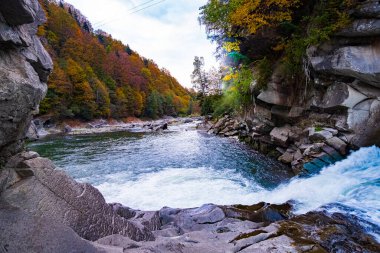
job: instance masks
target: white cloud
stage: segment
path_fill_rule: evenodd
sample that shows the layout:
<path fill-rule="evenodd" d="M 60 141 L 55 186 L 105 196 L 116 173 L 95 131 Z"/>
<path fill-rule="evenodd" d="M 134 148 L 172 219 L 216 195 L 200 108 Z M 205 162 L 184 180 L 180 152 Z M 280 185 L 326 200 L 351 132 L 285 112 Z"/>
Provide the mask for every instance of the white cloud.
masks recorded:
<path fill-rule="evenodd" d="M 131 14 L 133 12 L 163 0 L 155 0 L 139 8 L 131 9 L 144 3 L 148 2 L 148 0 L 66 0 L 82 12 L 93 24 L 95 29 L 99 28 L 113 35 L 113 37 L 122 41 L 143 56 L 154 60 L 159 66 L 167 69 L 178 79 L 181 84 L 187 87 L 192 87 L 190 80 L 190 75 L 193 69 L 193 62 L 194 56 L 204 56 L 206 63 L 206 67 L 208 68 L 217 63 L 213 55 L 215 48 L 207 39 L 204 29 L 199 26 L 198 19 L 199 7 L 205 4 L 208 0 L 167 0 L 144 10 Z"/>

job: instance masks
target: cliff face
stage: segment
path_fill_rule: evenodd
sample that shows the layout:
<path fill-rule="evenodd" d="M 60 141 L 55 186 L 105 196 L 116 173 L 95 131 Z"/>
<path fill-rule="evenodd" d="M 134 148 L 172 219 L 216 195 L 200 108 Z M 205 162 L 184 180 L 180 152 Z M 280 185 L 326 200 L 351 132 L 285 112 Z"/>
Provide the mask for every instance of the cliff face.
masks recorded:
<path fill-rule="evenodd" d="M 48 75 L 52 69 L 53 65 L 50 57 L 45 50 L 36 34 L 38 26 L 45 21 L 45 16 L 43 11 L 37 1 L 15 0 L 4 0 L 0 2 L 0 162 L 4 162 L 4 159 L 21 150 L 25 133 L 29 125 L 33 114 L 38 112 L 39 104 L 46 92 L 47 88 L 46 84 Z"/>
<path fill-rule="evenodd" d="M 251 144 L 257 150 L 275 157 L 281 161 L 292 166 L 295 173 L 306 172 L 313 173 L 345 156 L 348 150 L 371 145 L 380 145 L 380 68 L 380 5 L 378 1 L 369 0 L 363 2 L 350 11 L 352 22 L 348 27 L 334 34 L 329 41 L 317 46 L 309 47 L 304 62 L 304 75 L 295 78 L 301 80 L 307 80 L 300 85 L 296 85 L 288 81 L 281 62 L 276 65 L 272 76 L 266 88 L 257 97 L 256 102 L 250 113 L 240 120 L 224 118 L 211 128 L 210 132 L 228 136 L 238 135 L 242 139 Z"/>

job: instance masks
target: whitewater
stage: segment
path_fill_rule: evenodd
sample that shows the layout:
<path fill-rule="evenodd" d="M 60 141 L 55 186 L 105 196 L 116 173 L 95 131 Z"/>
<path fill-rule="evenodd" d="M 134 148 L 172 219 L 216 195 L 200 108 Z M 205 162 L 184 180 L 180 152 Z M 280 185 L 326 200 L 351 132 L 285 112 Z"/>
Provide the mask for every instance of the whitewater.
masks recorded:
<path fill-rule="evenodd" d="M 323 169 L 316 175 L 292 178 L 279 163 L 249 150 L 235 141 L 205 134 L 190 128 L 179 128 L 163 134 L 129 133 L 116 133 L 93 136 L 58 137 L 31 144 L 30 148 L 52 159 L 59 166 L 79 181 L 94 184 L 102 193 L 108 202 L 118 202 L 135 209 L 146 210 L 157 210 L 165 206 L 180 208 L 198 207 L 206 203 L 211 203 L 224 205 L 239 204 L 251 205 L 262 201 L 277 204 L 293 201 L 294 213 L 300 214 L 315 210 L 331 212 L 339 212 L 355 215 L 363 226 L 380 241 L 380 148 L 373 146 L 354 151 L 344 160 Z"/>

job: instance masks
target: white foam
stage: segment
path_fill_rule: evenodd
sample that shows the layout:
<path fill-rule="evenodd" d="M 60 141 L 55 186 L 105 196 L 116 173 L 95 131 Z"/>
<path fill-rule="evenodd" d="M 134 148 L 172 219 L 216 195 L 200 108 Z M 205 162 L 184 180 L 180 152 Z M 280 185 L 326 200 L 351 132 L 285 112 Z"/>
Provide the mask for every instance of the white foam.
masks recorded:
<path fill-rule="evenodd" d="M 234 204 L 238 203 L 253 204 L 252 200 L 252 193 L 261 189 L 258 185 L 245 179 L 238 174 L 227 174 L 207 168 L 202 167 L 200 168 L 170 168 L 156 172 L 141 175 L 134 181 L 128 180 L 128 175 L 124 173 L 119 173 L 111 177 L 107 182 L 97 186 L 104 195 L 108 202 L 118 202 L 134 208 L 145 210 L 157 210 L 165 206 L 181 208 L 194 207 L 202 205 L 206 203 L 225 204 Z"/>
<path fill-rule="evenodd" d="M 298 203 L 296 213 L 305 213 L 331 203 L 337 203 L 345 205 L 357 210 L 356 214 L 373 224 L 380 225 L 380 149 L 376 147 L 368 147 L 353 153 L 346 159 L 322 170 L 320 174 L 309 178 L 296 178 L 287 184 L 270 191 L 263 189 L 254 182 L 248 180 L 236 173 L 217 171 L 210 168 L 169 168 L 159 171 L 140 175 L 132 180 L 128 173 L 120 173 L 109 176 L 109 180 L 97 186 L 104 195 L 108 202 L 118 202 L 136 209 L 149 210 L 156 210 L 166 206 L 182 208 L 199 206 L 206 203 L 223 204 L 252 204 L 262 201 L 273 203 L 283 203 L 289 200 L 294 200 Z"/>

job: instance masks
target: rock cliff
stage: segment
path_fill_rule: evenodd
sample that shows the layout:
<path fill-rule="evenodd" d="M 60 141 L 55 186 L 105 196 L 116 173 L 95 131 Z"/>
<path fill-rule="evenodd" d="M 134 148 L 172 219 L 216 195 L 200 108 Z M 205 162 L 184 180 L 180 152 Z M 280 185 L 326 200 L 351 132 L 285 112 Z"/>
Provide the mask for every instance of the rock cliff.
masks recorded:
<path fill-rule="evenodd" d="M 38 112 L 39 104 L 47 90 L 46 82 L 53 65 L 49 55 L 45 50 L 36 34 L 38 26 L 45 21 L 45 16 L 43 11 L 37 1 L 14 0 L 4 0 L 0 2 L 0 163 L 3 163 L 5 159 L 21 150 L 24 137 L 29 126 L 32 115 Z"/>
<path fill-rule="evenodd" d="M 239 119 L 223 118 L 209 128 L 210 132 L 226 136 L 238 136 L 243 140 L 251 144 L 255 149 L 275 157 L 281 161 L 292 166 L 295 173 L 313 173 L 345 156 L 349 150 L 365 146 L 380 145 L 380 68 L 380 2 L 368 0 L 357 5 L 351 12 L 352 23 L 344 29 L 338 32 L 327 42 L 308 48 L 307 56 L 304 60 L 304 76 L 298 78 L 306 80 L 301 87 L 287 81 L 280 61 L 275 68 L 272 76 L 267 86 L 258 96 L 251 112 Z"/>

